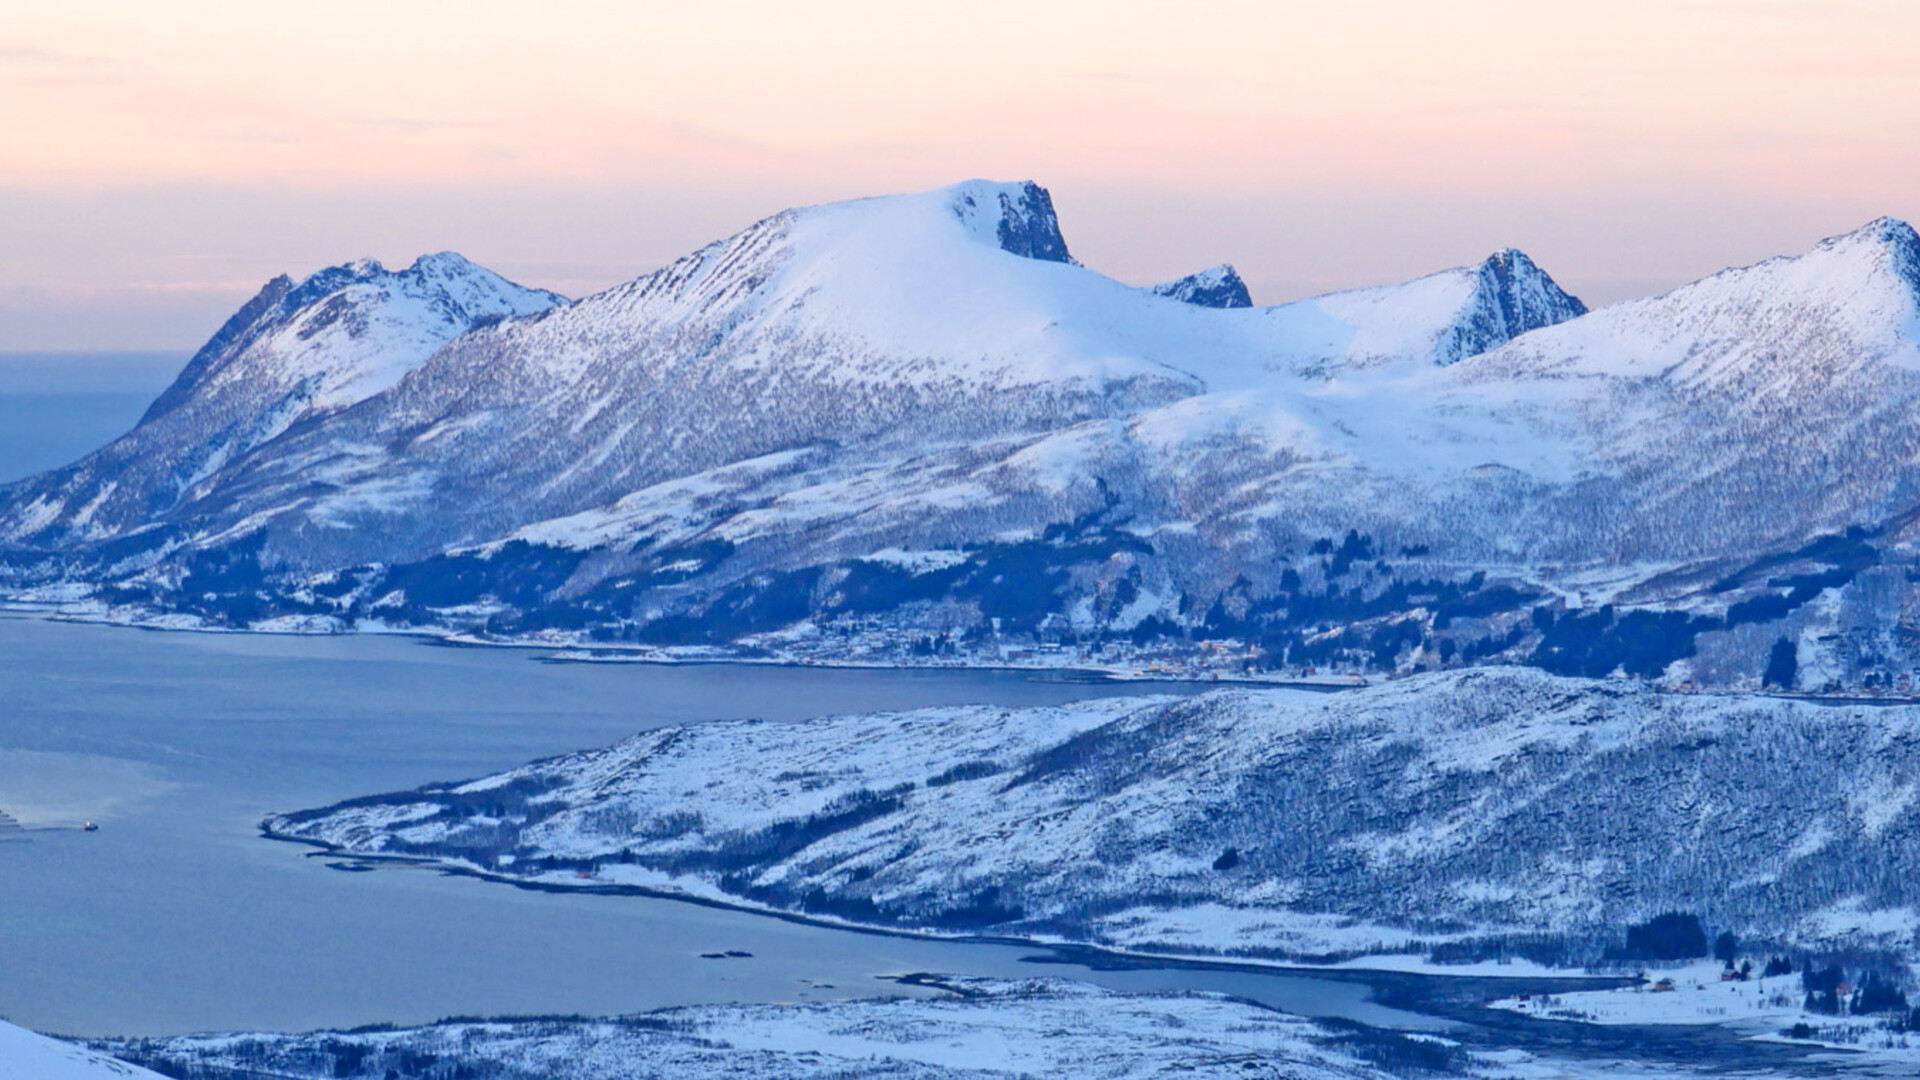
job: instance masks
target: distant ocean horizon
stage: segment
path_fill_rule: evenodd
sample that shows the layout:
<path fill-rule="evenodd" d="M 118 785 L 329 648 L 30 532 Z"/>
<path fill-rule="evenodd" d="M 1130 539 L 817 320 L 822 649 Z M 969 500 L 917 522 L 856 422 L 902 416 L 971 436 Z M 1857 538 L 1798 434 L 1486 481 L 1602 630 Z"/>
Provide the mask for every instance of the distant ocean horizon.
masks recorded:
<path fill-rule="evenodd" d="M 72 462 L 129 430 L 163 389 L 175 378 L 189 357 L 189 352 L 156 350 L 100 352 L 0 352 L 0 483 L 8 483 Z"/>

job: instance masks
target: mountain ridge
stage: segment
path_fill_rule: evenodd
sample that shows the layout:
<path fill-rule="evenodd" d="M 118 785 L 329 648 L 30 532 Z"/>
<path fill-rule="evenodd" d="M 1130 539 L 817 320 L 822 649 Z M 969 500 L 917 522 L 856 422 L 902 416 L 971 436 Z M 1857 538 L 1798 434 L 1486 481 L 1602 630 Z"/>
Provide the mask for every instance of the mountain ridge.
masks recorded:
<path fill-rule="evenodd" d="M 1920 404 L 1911 230 L 1886 218 L 1795 255 L 1724 272 L 1665 294 L 1591 311 L 1517 250 L 1406 282 L 1263 307 L 1196 304 L 1111 280 L 1073 262 L 1049 193 L 1030 182 L 970 181 L 943 189 L 782 211 L 620 287 L 484 325 L 441 318 L 436 337 L 336 401 L 313 389 L 249 399 L 254 412 L 220 448 L 190 456 L 136 428 L 170 484 L 97 458 L 0 493 L 7 578 L 23 588 L 69 579 L 130 610 L 185 605 L 199 617 L 307 619 L 320 626 L 389 620 L 494 633 L 604 634 L 611 643 L 783 650 L 838 647 L 808 636 L 873 617 L 976 658 L 1002 635 L 1101 654 L 1131 640 L 1178 650 L 1188 634 L 1235 641 L 1247 665 L 1431 666 L 1490 656 L 1595 665 L 1607 650 L 1570 660 L 1531 609 L 1584 614 L 1614 601 L 1683 616 L 1686 630 L 1629 671 L 1757 680 L 1769 632 L 1834 640 L 1832 620 L 1881 620 L 1840 648 L 1809 645 L 1808 667 L 1879 678 L 1905 653 L 1892 626 L 1859 607 L 1909 560 L 1904 532 L 1876 532 L 1920 505 L 1920 434 L 1904 403 Z M 1818 603 L 1756 575 L 1724 595 L 1707 584 L 1857 527 L 1873 555 Z M 230 351 L 241 328 L 282 317 L 340 335 L 324 300 L 286 310 L 291 282 L 271 282 L 202 352 Z M 154 420 L 209 399 L 217 365 L 197 359 Z M 309 357 L 323 371 L 354 356 L 347 333 Z M 1461 621 L 1422 597 L 1457 596 L 1477 614 Z M 879 570 L 878 551 L 902 552 L 912 570 Z M 1181 280 L 1230 286 L 1228 266 Z M 371 263 L 322 274 L 387 274 Z"/>
<path fill-rule="evenodd" d="M 534 314 L 565 302 L 555 293 L 521 288 L 451 252 L 422 256 L 404 271 L 391 272 L 370 258 L 325 268 L 298 282 L 283 274 L 270 281 L 199 350 L 128 435 L 73 465 L 7 487 L 16 510 L 0 526 L 0 533 L 18 542 L 57 528 L 82 541 L 146 526 L 184 500 L 191 501 L 195 487 L 307 418 L 340 411 L 393 387 L 450 339 L 508 316 Z"/>

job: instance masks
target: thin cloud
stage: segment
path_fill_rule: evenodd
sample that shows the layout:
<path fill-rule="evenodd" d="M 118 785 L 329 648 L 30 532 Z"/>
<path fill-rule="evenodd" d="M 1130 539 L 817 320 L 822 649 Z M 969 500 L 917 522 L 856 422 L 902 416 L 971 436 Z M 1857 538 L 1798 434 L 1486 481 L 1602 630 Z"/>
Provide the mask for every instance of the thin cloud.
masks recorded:
<path fill-rule="evenodd" d="M 218 295 L 253 292 L 260 287 L 260 282 L 252 280 L 239 281 L 156 281 L 130 282 L 120 286 L 130 292 L 158 294 L 214 294 Z"/>
<path fill-rule="evenodd" d="M 52 50 L 33 45 L 0 44 L 0 83 L 12 86 L 98 86 L 123 82 L 126 77 L 125 66 L 109 57 Z"/>
<path fill-rule="evenodd" d="M 47 49 L 41 46 L 18 44 L 0 44 L 0 66 L 49 68 L 93 68 L 113 66 L 116 62 L 110 58 L 98 55 L 76 53 Z"/>
<path fill-rule="evenodd" d="M 347 124 L 386 130 L 394 130 L 409 134 L 421 134 L 438 131 L 483 130 L 496 125 L 475 121 L 459 121 L 397 116 L 350 116 L 341 119 Z"/>

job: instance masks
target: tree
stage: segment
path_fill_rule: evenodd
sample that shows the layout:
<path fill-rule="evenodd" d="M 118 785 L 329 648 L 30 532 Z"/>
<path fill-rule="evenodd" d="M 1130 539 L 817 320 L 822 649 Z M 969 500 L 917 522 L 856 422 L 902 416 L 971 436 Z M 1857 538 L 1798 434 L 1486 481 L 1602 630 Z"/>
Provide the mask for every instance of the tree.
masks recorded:
<path fill-rule="evenodd" d="M 1785 637 L 1780 637 L 1773 646 L 1763 677 L 1763 687 L 1775 687 L 1790 691 L 1794 686 L 1797 675 L 1797 650 L 1794 644 Z"/>
<path fill-rule="evenodd" d="M 1737 943 L 1732 931 L 1728 930 L 1723 932 L 1714 940 L 1713 955 L 1715 959 L 1723 961 L 1731 967 L 1737 956 Z"/>
<path fill-rule="evenodd" d="M 1810 960 L 1802 975 L 1803 988 L 1807 993 L 1804 1005 L 1806 1011 L 1828 1015 L 1838 1015 L 1841 1008 L 1841 1000 L 1838 995 L 1839 985 L 1846 980 L 1844 971 L 1835 964 L 1817 970 Z"/>
<path fill-rule="evenodd" d="M 1629 958 L 1648 960 L 1681 960 L 1703 956 L 1708 953 L 1708 944 L 1704 928 L 1696 915 L 1683 913 L 1667 913 L 1655 917 L 1645 923 L 1629 927 L 1626 937 L 1626 954 Z"/>
<path fill-rule="evenodd" d="M 1850 1004 L 1850 1013 L 1865 1014 L 1887 1012 L 1907 1012 L 1908 1002 L 1903 992 L 1889 980 L 1885 979 L 1877 972 L 1869 972 L 1864 978 L 1860 987 L 1855 993 Z"/>

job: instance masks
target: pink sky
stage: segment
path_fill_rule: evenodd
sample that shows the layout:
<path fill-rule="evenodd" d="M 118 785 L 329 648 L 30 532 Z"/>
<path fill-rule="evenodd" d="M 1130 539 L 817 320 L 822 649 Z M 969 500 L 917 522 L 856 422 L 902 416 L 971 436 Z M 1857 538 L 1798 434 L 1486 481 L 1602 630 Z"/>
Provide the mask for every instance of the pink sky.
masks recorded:
<path fill-rule="evenodd" d="M 628 3 L 336 2 L 323 5 L 68 2 L 9 4 L 0 45 L 0 349 L 192 348 L 266 278 L 371 254 L 400 265 L 424 251 L 454 248 L 517 279 L 577 295 L 626 279 L 788 205 L 945 184 L 968 177 L 1034 178 L 1052 189 L 1074 252 L 1092 268 L 1140 284 L 1232 260 L 1263 302 L 1405 278 L 1519 245 L 1590 302 L 1609 302 L 1810 243 L 1879 215 L 1920 216 L 1920 5 L 1906 0 L 1315 2 Z"/>

